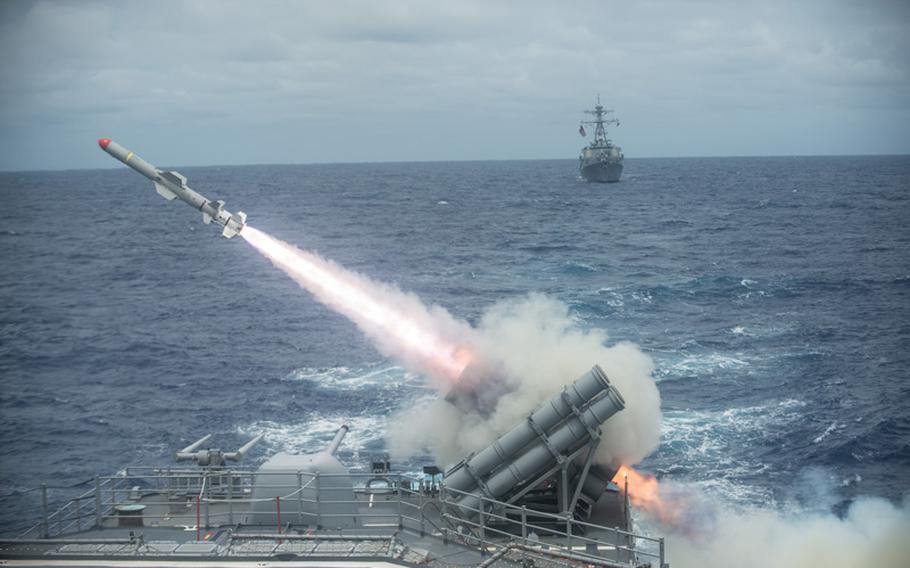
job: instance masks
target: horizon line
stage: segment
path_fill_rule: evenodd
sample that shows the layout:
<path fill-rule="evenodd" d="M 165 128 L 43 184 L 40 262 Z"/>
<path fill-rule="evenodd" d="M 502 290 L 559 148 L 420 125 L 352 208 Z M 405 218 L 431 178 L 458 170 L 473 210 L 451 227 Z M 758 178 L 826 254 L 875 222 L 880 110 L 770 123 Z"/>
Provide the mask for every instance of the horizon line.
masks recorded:
<path fill-rule="evenodd" d="M 493 159 L 460 159 L 390 160 L 318 162 L 267 162 L 232 164 L 180 165 L 170 166 L 176 168 L 252 167 L 257 166 L 299 166 L 344 165 L 397 164 L 428 163 L 512 162 L 533 161 L 577 161 L 577 158 L 495 158 Z M 873 157 L 910 157 L 910 153 L 896 153 L 892 154 L 776 154 L 730 155 L 654 156 L 626 157 L 623 160 L 659 160 L 692 159 L 793 158 Z M 109 170 L 120 169 L 115 166 L 110 167 L 58 168 L 11 170 L 0 169 L 0 174 L 30 173 Z"/>

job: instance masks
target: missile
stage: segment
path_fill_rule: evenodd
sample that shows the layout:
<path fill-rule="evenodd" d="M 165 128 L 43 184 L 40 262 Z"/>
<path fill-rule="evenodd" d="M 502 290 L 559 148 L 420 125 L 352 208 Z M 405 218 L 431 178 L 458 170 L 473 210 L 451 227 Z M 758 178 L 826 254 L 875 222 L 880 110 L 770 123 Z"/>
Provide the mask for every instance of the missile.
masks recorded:
<path fill-rule="evenodd" d="M 179 199 L 202 212 L 204 224 L 209 224 L 214 222 L 224 227 L 222 235 L 226 238 L 231 238 L 239 233 L 245 225 L 246 215 L 242 210 L 235 215 L 224 209 L 224 201 L 220 200 L 212 201 L 199 194 L 187 186 L 187 178 L 178 172 L 174 171 L 162 171 L 127 149 L 110 139 L 103 138 L 98 140 L 99 145 L 104 151 L 149 179 L 154 183 L 157 193 L 168 200 Z"/>

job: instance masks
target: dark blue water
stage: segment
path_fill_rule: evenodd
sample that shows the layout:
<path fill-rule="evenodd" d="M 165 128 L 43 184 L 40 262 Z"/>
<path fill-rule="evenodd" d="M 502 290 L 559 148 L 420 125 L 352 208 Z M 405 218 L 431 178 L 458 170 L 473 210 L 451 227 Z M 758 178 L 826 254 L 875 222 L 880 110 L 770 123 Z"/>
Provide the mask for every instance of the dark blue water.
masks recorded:
<path fill-rule="evenodd" d="M 663 477 L 690 482 L 731 503 L 811 507 L 796 480 L 819 475 L 835 490 L 835 508 L 862 494 L 900 500 L 910 481 L 910 157 L 628 159 L 623 182 L 604 186 L 579 182 L 573 161 L 480 162 L 182 168 L 196 190 L 248 212 L 251 225 L 380 280 L 391 281 L 473 323 L 495 302 L 541 291 L 567 303 L 581 326 L 606 329 L 612 340 L 632 340 L 654 359 L 665 410 L 662 447 L 642 465 Z M 37 484 L 65 487 L 131 464 L 167 464 L 172 451 L 209 432 L 227 449 L 258 433 L 267 433 L 266 449 L 253 455 L 252 464 L 274 449 L 311 450 L 324 445 L 341 422 L 352 426 L 343 458 L 354 462 L 382 448 L 387 414 L 426 392 L 420 380 L 384 359 L 349 321 L 318 304 L 240 239 L 222 240 L 187 207 L 163 201 L 140 176 L 122 167 L 115 170 L 0 174 L 0 474 L 2 523 L 7 529 L 21 524 L 38 502 Z"/>

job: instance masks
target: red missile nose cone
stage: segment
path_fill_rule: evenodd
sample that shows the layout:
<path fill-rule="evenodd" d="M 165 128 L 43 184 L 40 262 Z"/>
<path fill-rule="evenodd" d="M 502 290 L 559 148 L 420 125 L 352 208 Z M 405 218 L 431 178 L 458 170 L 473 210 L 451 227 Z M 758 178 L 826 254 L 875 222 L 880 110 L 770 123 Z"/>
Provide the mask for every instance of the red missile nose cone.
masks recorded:
<path fill-rule="evenodd" d="M 106 149 L 109 144 L 111 140 L 107 138 L 102 138 L 97 141 L 99 145 L 102 149 Z"/>

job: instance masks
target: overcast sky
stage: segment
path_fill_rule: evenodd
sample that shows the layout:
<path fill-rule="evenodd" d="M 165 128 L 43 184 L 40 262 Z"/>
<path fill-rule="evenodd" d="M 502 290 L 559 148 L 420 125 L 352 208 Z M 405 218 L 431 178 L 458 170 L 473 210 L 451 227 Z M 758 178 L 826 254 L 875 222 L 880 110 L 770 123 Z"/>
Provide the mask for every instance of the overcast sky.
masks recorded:
<path fill-rule="evenodd" d="M 583 143 L 577 131 L 582 109 L 591 107 L 597 92 L 622 122 L 610 135 L 629 157 L 910 153 L 910 3 L 906 0 L 849 0 L 506 2 L 443 1 L 307 2 L 247 1 L 75 1 L 0 2 L 0 170 L 116 167 L 95 145 L 98 137 L 110 137 L 161 165 L 558 158 L 574 159 Z"/>

